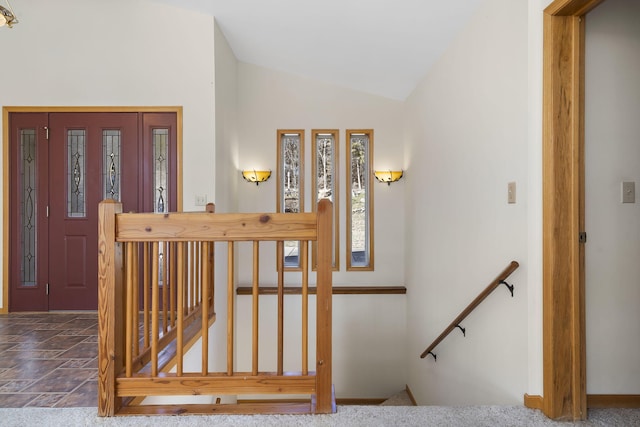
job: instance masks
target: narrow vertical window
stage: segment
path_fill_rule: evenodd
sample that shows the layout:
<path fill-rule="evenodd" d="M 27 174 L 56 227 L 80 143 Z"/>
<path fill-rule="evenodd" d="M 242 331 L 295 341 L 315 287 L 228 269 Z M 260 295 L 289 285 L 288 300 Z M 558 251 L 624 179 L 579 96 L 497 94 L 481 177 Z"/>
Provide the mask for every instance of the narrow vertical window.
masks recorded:
<path fill-rule="evenodd" d="M 304 190 L 303 178 L 304 174 L 303 170 L 304 152 L 304 130 L 278 130 L 277 136 L 278 140 L 278 192 L 277 211 L 287 213 L 297 213 L 304 212 Z M 284 243 L 284 267 L 287 269 L 300 269 L 300 242 L 294 241 L 288 241 Z M 280 259 L 277 264 L 280 265 Z"/>
<path fill-rule="evenodd" d="M 37 214 L 36 210 L 37 190 L 37 164 L 36 129 L 23 129 L 20 133 L 20 166 L 21 190 L 22 194 L 20 198 L 21 242 L 21 263 L 20 267 L 21 281 L 21 286 L 28 287 L 33 287 L 37 285 L 37 273 L 36 269 L 37 265 L 37 252 L 36 248 L 37 240 Z"/>
<path fill-rule="evenodd" d="M 103 130 L 103 199 L 112 199 L 120 202 L 120 154 L 121 130 Z"/>
<path fill-rule="evenodd" d="M 85 163 L 86 143 L 86 131 L 83 129 L 69 130 L 67 133 L 67 207 L 67 217 L 73 217 L 82 218 L 86 216 L 85 193 L 85 187 L 86 167 Z"/>
<path fill-rule="evenodd" d="M 339 238 L 338 203 L 339 199 L 338 194 L 338 155 L 339 151 L 338 130 L 312 130 L 312 207 L 314 212 L 316 211 L 318 202 L 323 199 L 329 199 L 333 204 L 333 218 L 334 244 L 332 256 L 333 271 L 339 271 Z M 317 263 L 317 245 L 314 241 L 312 248 L 312 265 L 315 270 Z"/>
<path fill-rule="evenodd" d="M 347 151 L 347 259 L 347 270 L 374 270 L 373 244 L 373 188 L 371 184 L 373 152 L 373 130 L 346 130 L 348 144 Z"/>

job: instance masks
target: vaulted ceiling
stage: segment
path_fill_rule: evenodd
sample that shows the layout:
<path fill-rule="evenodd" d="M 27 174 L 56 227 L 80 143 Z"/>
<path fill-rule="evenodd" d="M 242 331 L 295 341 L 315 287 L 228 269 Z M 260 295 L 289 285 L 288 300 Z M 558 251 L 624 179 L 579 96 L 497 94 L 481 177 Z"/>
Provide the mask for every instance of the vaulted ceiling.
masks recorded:
<path fill-rule="evenodd" d="M 346 87 L 394 99 L 405 99 L 440 56 L 459 31 L 464 27 L 482 0 L 156 0 L 179 7 L 186 8 L 213 15 L 238 59 L 244 62 L 313 78 Z"/>

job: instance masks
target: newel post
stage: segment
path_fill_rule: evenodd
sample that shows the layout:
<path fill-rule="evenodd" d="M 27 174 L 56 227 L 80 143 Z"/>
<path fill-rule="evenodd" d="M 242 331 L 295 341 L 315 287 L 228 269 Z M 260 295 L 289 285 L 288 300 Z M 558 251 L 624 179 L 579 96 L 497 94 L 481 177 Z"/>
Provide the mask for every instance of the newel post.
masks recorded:
<path fill-rule="evenodd" d="M 98 222 L 98 416 L 114 416 L 121 407 L 122 399 L 116 397 L 115 388 L 116 377 L 122 371 L 123 323 L 122 309 L 123 287 L 123 275 L 122 244 L 115 241 L 116 233 L 116 214 L 122 213 L 122 205 L 114 200 L 106 200 L 99 203 Z"/>
<path fill-rule="evenodd" d="M 332 396 L 332 261 L 332 219 L 333 205 L 329 200 L 323 199 L 318 203 L 317 216 L 317 318 L 316 371 L 316 413 L 335 413 Z"/>

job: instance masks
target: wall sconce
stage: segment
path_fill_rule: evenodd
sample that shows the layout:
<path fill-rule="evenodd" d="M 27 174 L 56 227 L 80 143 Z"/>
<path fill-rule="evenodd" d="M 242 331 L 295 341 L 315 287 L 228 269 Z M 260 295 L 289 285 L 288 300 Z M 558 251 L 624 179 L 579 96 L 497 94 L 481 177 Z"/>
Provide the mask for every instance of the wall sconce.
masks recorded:
<path fill-rule="evenodd" d="M 264 171 L 256 170 L 243 170 L 242 173 L 243 177 L 247 182 L 256 183 L 257 186 L 259 183 L 267 181 L 271 175 L 271 171 L 269 170 Z"/>
<path fill-rule="evenodd" d="M 397 171 L 393 171 L 389 170 L 387 171 L 375 171 L 374 174 L 376 179 L 380 182 L 385 182 L 390 186 L 391 183 L 400 180 L 403 176 L 403 170 Z"/>
<path fill-rule="evenodd" d="M 19 23 L 16 17 L 8 0 L 6 0 L 8 9 L 0 5 L 0 28 L 6 24 L 11 29 L 14 23 Z"/>

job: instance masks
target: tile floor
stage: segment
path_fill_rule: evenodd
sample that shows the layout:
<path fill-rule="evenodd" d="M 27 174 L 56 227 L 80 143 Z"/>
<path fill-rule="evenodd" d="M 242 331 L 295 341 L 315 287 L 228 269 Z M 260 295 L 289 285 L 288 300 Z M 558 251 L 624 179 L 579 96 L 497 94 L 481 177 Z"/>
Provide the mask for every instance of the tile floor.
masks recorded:
<path fill-rule="evenodd" d="M 0 315 L 0 408 L 41 407 L 96 407 L 97 401 L 97 315 L 96 312 L 64 313 L 13 313 L 6 315 Z"/>

